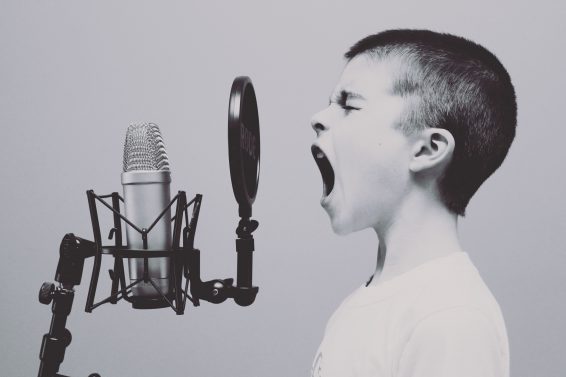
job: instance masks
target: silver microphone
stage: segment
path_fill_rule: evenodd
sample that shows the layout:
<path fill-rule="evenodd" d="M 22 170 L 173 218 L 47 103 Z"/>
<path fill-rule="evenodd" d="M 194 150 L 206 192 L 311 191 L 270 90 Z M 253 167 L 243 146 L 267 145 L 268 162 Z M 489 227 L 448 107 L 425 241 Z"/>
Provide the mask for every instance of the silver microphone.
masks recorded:
<path fill-rule="evenodd" d="M 127 130 L 124 148 L 123 170 L 121 181 L 123 186 L 125 214 L 128 219 L 140 229 L 149 228 L 155 220 L 170 203 L 170 191 L 171 173 L 169 167 L 169 163 L 162 137 L 158 126 L 152 123 L 131 124 Z M 171 212 L 167 211 L 147 235 L 148 250 L 171 250 Z M 170 261 L 166 256 L 156 258 L 148 258 L 148 269 L 149 277 L 165 295 L 170 293 L 169 275 L 170 269 Z M 160 301 L 161 295 L 151 284 L 142 281 L 131 288 L 133 297 L 140 297 Z M 143 279 L 144 263 L 144 258 L 129 258 L 129 276 L 131 284 L 136 280 Z M 132 249 L 143 249 L 142 235 L 128 224 L 126 228 L 127 248 Z"/>

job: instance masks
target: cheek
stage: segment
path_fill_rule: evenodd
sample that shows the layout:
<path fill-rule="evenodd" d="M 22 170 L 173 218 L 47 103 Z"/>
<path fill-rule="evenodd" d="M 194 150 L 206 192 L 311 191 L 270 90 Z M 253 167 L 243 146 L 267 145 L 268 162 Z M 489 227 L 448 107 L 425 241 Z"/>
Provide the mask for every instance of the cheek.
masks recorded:
<path fill-rule="evenodd" d="M 408 173 L 409 152 L 407 144 L 403 137 L 396 135 L 372 133 L 368 133 L 364 136 L 360 136 L 348 140 L 337 148 L 337 156 L 338 168 L 344 175 L 344 184 L 356 186 L 370 190 L 374 187 L 390 186 L 395 186 L 399 179 Z"/>
<path fill-rule="evenodd" d="M 407 152 L 403 140 L 390 140 L 386 142 L 369 143 L 364 140 L 356 151 L 355 158 L 350 161 L 351 171 L 347 172 L 349 178 L 344 184 L 346 190 L 352 194 L 349 199 L 357 214 L 364 217 L 375 216 L 375 211 L 388 211 L 389 206 L 394 206 L 404 194 L 409 180 Z"/>

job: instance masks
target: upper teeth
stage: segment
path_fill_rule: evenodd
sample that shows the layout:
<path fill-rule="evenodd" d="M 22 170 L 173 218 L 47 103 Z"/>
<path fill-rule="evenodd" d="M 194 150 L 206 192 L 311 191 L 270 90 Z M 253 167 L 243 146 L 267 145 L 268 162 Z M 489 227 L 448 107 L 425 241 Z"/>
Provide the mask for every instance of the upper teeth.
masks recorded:
<path fill-rule="evenodd" d="M 318 153 L 317 151 L 316 158 L 320 159 L 324 158 L 324 153 L 320 151 Z"/>

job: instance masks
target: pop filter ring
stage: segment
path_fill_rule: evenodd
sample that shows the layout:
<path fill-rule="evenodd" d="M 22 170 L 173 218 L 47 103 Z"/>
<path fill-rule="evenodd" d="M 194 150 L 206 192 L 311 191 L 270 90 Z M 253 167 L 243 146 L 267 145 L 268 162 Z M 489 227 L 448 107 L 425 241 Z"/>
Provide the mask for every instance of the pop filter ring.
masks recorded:
<path fill-rule="evenodd" d="M 234 195 L 239 205 L 239 217 L 248 218 L 252 216 L 252 205 L 255 199 L 259 180 L 260 162 L 260 138 L 257 102 L 254 88 L 250 78 L 246 76 L 239 76 L 233 82 L 230 94 L 228 117 L 228 136 L 230 173 Z"/>

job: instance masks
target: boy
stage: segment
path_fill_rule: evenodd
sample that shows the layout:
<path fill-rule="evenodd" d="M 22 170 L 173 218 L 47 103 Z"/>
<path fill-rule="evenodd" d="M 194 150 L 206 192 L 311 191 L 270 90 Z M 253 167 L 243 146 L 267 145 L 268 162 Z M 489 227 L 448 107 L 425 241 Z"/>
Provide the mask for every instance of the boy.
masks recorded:
<path fill-rule="evenodd" d="M 334 232 L 344 234 L 370 227 L 376 231 L 379 241 L 377 269 L 372 278 L 344 301 L 330 319 L 312 368 L 312 377 L 509 377 L 508 341 L 504 322 L 498 305 L 460 244 L 457 233 L 457 218 L 464 215 L 466 205 L 479 187 L 501 164 L 515 135 L 516 107 L 514 90 L 507 72 L 495 56 L 479 45 L 459 37 L 422 30 L 390 30 L 361 39 L 346 54 L 347 64 L 326 108 L 313 117 L 312 126 L 318 136 L 311 149 L 321 172 L 324 185 L 321 204 L 328 213 Z"/>

